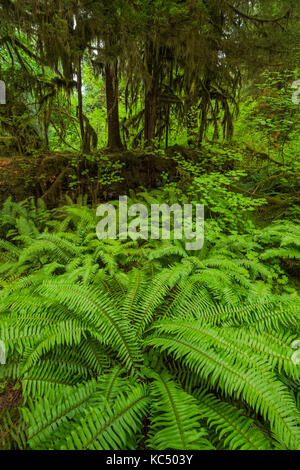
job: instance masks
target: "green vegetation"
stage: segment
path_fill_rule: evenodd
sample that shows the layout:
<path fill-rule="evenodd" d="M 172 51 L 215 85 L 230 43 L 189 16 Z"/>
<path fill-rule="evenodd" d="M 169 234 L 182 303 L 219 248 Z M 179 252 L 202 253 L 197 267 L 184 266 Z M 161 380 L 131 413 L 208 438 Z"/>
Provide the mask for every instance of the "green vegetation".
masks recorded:
<path fill-rule="evenodd" d="M 0 365 L 0 449 L 50 450 L 187 449 L 198 450 L 300 450 L 300 342 L 299 263 L 300 258 L 299 195 L 300 106 L 292 101 L 293 84 L 299 77 L 299 6 L 295 0 L 236 1 L 122 0 L 101 1 L 5 0 L 0 2 L 0 79 L 6 83 L 7 103 L 0 106 L 0 339 L 6 346 L 6 364 Z M 97 239 L 96 205 L 107 201 L 116 206 L 119 195 L 127 195 L 129 204 L 205 204 L 205 238 L 202 250 L 187 251 L 186 240 Z"/>

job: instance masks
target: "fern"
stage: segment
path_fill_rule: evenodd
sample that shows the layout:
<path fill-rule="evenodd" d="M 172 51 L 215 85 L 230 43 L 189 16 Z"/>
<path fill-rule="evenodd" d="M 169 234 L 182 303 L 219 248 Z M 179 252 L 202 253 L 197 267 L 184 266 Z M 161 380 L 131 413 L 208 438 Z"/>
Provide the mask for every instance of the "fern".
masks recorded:
<path fill-rule="evenodd" d="M 298 295 L 288 289 L 279 296 L 276 281 L 280 268 L 270 250 L 297 250 L 296 229 L 290 227 L 287 236 L 281 238 L 277 227 L 265 229 L 260 235 L 240 237 L 209 233 L 204 250 L 198 253 L 187 253 L 183 243 L 134 241 L 126 242 L 117 240 L 98 242 L 95 232 L 95 213 L 88 208 L 70 205 L 57 211 L 51 222 L 45 217 L 45 207 L 37 208 L 32 204 L 16 206 L 10 200 L 5 204 L 1 228 L 10 230 L 0 245 L 3 263 L 1 267 L 0 338 L 6 344 L 8 363 L 0 368 L 0 377 L 18 381 L 22 389 L 21 446 L 38 449 L 300 449 L 299 383 L 300 379 L 299 365 L 293 360 L 294 346 L 300 338 L 300 315 Z M 257 259 L 268 259 L 269 265 Z"/>

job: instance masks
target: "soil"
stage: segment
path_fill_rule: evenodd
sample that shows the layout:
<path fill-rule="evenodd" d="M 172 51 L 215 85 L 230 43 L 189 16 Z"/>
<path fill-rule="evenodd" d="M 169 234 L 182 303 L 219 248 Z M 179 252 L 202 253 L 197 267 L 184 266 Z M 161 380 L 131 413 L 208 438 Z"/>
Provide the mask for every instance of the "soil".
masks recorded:
<path fill-rule="evenodd" d="M 9 432 L 5 424 L 5 416 L 8 410 L 13 424 L 17 425 L 19 418 L 18 406 L 20 405 L 22 398 L 22 392 L 21 387 L 16 389 L 15 382 L 10 381 L 6 385 L 2 393 L 0 391 L 0 447 L 6 443 L 9 439 Z"/>

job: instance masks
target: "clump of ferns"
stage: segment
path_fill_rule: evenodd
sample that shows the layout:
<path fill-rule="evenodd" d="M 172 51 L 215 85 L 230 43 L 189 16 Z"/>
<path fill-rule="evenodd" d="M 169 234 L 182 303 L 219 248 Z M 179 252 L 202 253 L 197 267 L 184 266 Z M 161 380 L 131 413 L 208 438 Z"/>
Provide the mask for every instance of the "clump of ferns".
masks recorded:
<path fill-rule="evenodd" d="M 33 223 L 40 230 L 44 230 L 50 217 L 51 211 L 47 210 L 46 206 L 43 200 L 41 198 L 34 202 L 34 198 L 29 198 L 23 202 L 15 203 L 10 196 L 3 204 L 0 213 L 0 238 L 6 238 L 8 233 L 11 231 L 17 233 L 18 231 L 18 227 L 22 230 L 23 226 L 25 229 L 26 222 Z"/>
<path fill-rule="evenodd" d="M 8 200 L 5 204 L 4 212 L 14 212 L 11 222 L 11 228 L 4 239 L 0 241 L 0 255 L 2 263 L 0 274 L 14 275 L 18 272 L 22 275 L 42 268 L 47 264 L 57 262 L 60 266 L 58 273 L 68 264 L 73 263 L 80 267 L 92 264 L 90 278 L 98 267 L 106 269 L 112 276 L 119 269 L 129 269 L 133 266 L 144 265 L 145 259 L 153 263 L 155 268 L 166 267 L 173 263 L 190 263 L 192 272 L 194 268 L 205 270 L 213 276 L 215 271 L 217 276 L 227 275 L 244 287 L 252 281 L 261 280 L 261 289 L 278 276 L 277 259 L 281 256 L 299 256 L 297 251 L 299 232 L 295 225 L 289 223 L 283 233 L 280 226 L 270 226 L 254 237 L 248 234 L 238 235 L 223 235 L 215 232 L 208 222 L 206 226 L 204 247 L 196 252 L 186 251 L 184 240 L 167 241 L 143 240 L 105 240 L 101 242 L 97 239 L 95 227 L 97 223 L 96 211 L 85 206 L 81 207 L 77 204 L 69 205 L 51 212 L 52 216 L 42 227 L 36 223 L 37 215 L 47 210 L 43 207 L 29 211 L 21 204 L 16 204 Z M 157 201 L 152 195 L 149 202 Z M 273 246 L 280 242 L 280 247 Z M 219 282 L 223 282 L 220 277 Z"/>
<path fill-rule="evenodd" d="M 286 259 L 293 259 L 300 260 L 300 229 L 299 224 L 295 224 L 288 221 L 276 221 L 278 222 L 268 226 L 257 234 L 256 239 L 259 243 L 267 248 L 261 256 L 262 261 L 276 257 Z"/>
<path fill-rule="evenodd" d="M 60 272 L 73 273 L 74 277 L 83 275 L 84 279 L 91 278 L 101 267 L 111 274 L 115 274 L 119 268 L 138 262 L 141 258 L 138 242 L 128 241 L 120 242 L 116 240 L 105 240 L 101 242 L 97 239 L 95 210 L 74 206 L 67 206 L 53 212 L 54 218 L 48 221 L 47 226 L 41 233 L 35 225 L 33 220 L 23 218 L 14 220 L 15 228 L 8 233 L 6 239 L 0 240 L 0 255 L 2 263 L 0 273 L 8 278 L 17 274 L 21 276 L 34 272 L 42 271 L 51 273 L 55 271 L 61 274 Z"/>
<path fill-rule="evenodd" d="M 43 281 L 19 292 L 4 291 L 0 300 L 1 336 L 7 347 L 8 364 L 1 368 L 1 374 L 22 381 L 24 401 L 23 412 L 27 427 L 28 445 L 34 449 L 227 449 L 300 449 L 300 417 L 294 387 L 300 377 L 299 366 L 292 361 L 292 345 L 299 336 L 299 303 L 291 298 L 270 298 L 264 302 L 231 305 L 214 301 L 200 285 L 194 285 L 190 277 L 181 277 L 182 270 L 173 266 L 152 275 L 146 271 L 132 270 L 117 279 L 109 277 L 90 286 L 60 279 Z"/>
<path fill-rule="evenodd" d="M 131 270 L 136 266 L 147 269 L 152 276 L 171 265 L 181 279 L 190 279 L 191 295 L 201 289 L 203 294 L 210 300 L 222 302 L 232 305 L 246 300 L 251 301 L 266 299 L 272 295 L 272 273 L 260 263 L 254 261 L 249 263 L 218 253 L 210 252 L 204 260 L 199 256 L 188 254 L 178 242 L 162 244 L 160 248 L 151 250 L 135 241 L 125 241 L 111 240 L 100 242 L 94 238 L 81 245 L 67 239 L 63 233 L 57 234 L 44 233 L 40 235 L 27 246 L 22 249 L 9 242 L 3 242 L 2 247 L 6 249 L 3 253 L 10 253 L 13 259 L 1 265 L 0 272 L 6 281 L 15 277 L 16 281 L 11 283 L 11 289 L 18 289 L 29 282 L 38 282 L 59 276 L 66 281 L 81 282 L 88 284 L 104 278 L 106 274 L 117 277 Z M 179 258 L 178 262 L 171 262 Z"/>
<path fill-rule="evenodd" d="M 299 224 L 294 224 L 288 221 L 278 221 L 278 222 L 267 227 L 259 233 L 255 238 L 263 245 L 264 249 L 260 255 L 260 259 L 267 265 L 272 266 L 274 270 L 278 273 L 278 277 L 282 274 L 291 274 L 293 278 L 297 278 L 299 273 L 300 261 L 300 229 Z M 287 281 L 289 276 L 286 276 L 286 283 Z"/>

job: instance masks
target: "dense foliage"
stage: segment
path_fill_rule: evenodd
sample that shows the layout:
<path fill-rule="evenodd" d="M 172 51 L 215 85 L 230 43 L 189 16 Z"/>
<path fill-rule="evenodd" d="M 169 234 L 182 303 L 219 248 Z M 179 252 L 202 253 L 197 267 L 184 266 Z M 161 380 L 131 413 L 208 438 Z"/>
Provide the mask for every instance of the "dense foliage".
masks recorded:
<path fill-rule="evenodd" d="M 186 252 L 182 242 L 137 241 L 97 240 L 94 211 L 77 205 L 69 205 L 50 214 L 42 204 L 36 209 L 33 204 L 17 205 L 8 200 L 4 205 L 1 216 L 1 230 L 9 234 L 10 239 L 1 241 L 2 256 L 1 337 L 7 344 L 9 362 L 1 368 L 3 376 L 22 383 L 24 405 L 21 429 L 26 430 L 27 443 L 31 448 L 88 449 L 144 448 L 203 449 L 221 448 L 238 449 L 299 448 L 299 367 L 292 357 L 299 332 L 299 306 L 295 290 L 287 287 L 285 295 L 274 281 L 283 275 L 278 260 L 299 259 L 299 227 L 291 223 L 273 224 L 254 235 L 222 235 L 207 223 L 206 247 L 193 255 Z"/>
<path fill-rule="evenodd" d="M 299 272 L 300 247 L 299 206 L 299 147 L 300 108 L 292 98 L 295 80 L 299 79 L 299 2 L 290 0 L 209 0 L 126 0 L 96 1 L 74 0 L 0 0 L 0 79 L 5 81 L 7 100 L 0 108 L 0 340 L 5 346 L 6 364 L 0 365 L 0 449 L 117 449 L 300 450 L 300 335 Z M 198 251 L 187 250 L 185 238 L 167 240 L 97 239 L 96 206 L 107 200 L 117 208 L 117 196 L 127 194 L 129 204 L 205 204 L 205 245 Z"/>

